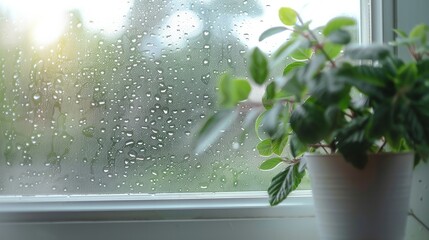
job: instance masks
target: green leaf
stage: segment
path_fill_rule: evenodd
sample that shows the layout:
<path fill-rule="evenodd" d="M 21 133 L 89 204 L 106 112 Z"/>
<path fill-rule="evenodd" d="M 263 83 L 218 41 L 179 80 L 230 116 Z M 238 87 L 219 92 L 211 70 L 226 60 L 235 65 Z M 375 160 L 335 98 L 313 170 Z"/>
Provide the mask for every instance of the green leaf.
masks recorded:
<path fill-rule="evenodd" d="M 305 66 L 306 64 L 305 62 L 295 61 L 297 62 L 293 62 L 287 65 L 284 70 L 283 73 L 284 76 L 288 74 L 294 70 L 301 67 Z"/>
<path fill-rule="evenodd" d="M 328 42 L 324 44 L 323 48 L 325 52 L 326 52 L 330 59 L 334 59 L 335 58 L 340 54 L 343 47 L 344 46 L 337 44 Z"/>
<path fill-rule="evenodd" d="M 273 99 L 275 98 L 276 92 L 276 86 L 275 82 L 271 82 L 266 88 L 265 93 L 262 99 L 262 102 L 266 110 L 267 108 L 267 110 L 271 109 L 274 104 Z"/>
<path fill-rule="evenodd" d="M 347 108 L 350 101 L 350 91 L 351 87 L 347 83 L 346 79 L 339 76 L 336 69 L 331 69 L 333 70 L 323 72 L 313 79 L 310 91 L 309 92 L 310 95 L 324 106 L 334 106 L 343 109 Z"/>
<path fill-rule="evenodd" d="M 272 143 L 272 147 L 273 151 L 275 154 L 280 156 L 282 153 L 288 141 L 289 135 L 287 134 L 285 134 L 280 137 L 273 140 Z"/>
<path fill-rule="evenodd" d="M 411 38 L 422 39 L 423 44 L 424 43 L 426 39 L 426 35 L 429 27 L 425 24 L 420 24 L 413 27 L 413 28 L 410 32 L 410 33 L 409 37 Z"/>
<path fill-rule="evenodd" d="M 318 53 L 316 54 L 315 54 L 307 65 L 303 72 L 304 72 L 304 80 L 306 80 L 306 83 L 309 88 L 311 88 L 313 84 L 312 81 L 316 81 L 318 80 L 314 78 L 324 67 L 327 59 L 326 58 L 323 54 L 319 53 Z"/>
<path fill-rule="evenodd" d="M 410 88 L 414 84 L 416 80 L 418 75 L 418 71 L 417 67 L 415 63 L 410 63 L 406 65 L 403 65 L 398 71 L 397 86 L 400 88 L 405 87 Z"/>
<path fill-rule="evenodd" d="M 406 129 L 408 136 L 412 139 L 410 139 L 413 144 L 420 144 L 425 143 L 427 138 L 425 135 L 425 121 L 424 123 L 425 118 L 420 118 L 418 114 L 412 109 L 408 109 L 405 116 L 405 122 L 408 124 L 405 124 Z"/>
<path fill-rule="evenodd" d="M 347 71 L 342 73 L 346 74 L 344 75 L 349 75 L 357 81 L 362 81 L 375 86 L 380 87 L 382 88 L 386 86 L 386 78 L 384 70 L 382 68 L 374 66 L 363 65 L 359 65 L 348 69 L 345 68 L 341 69 Z"/>
<path fill-rule="evenodd" d="M 389 86 L 385 76 L 386 72 L 383 68 L 372 66 L 362 65 L 357 66 L 343 66 L 340 71 L 338 75 L 340 77 L 347 83 L 356 88 L 363 93 L 374 99 L 382 100 L 386 97 L 385 94 L 386 91 L 390 92 L 395 91 L 394 86 Z"/>
<path fill-rule="evenodd" d="M 351 46 L 345 49 L 345 56 L 347 56 L 352 59 L 361 60 L 382 60 L 391 54 L 390 53 L 389 48 L 383 45 L 376 45 L 360 46 L 354 45 L 356 46 Z"/>
<path fill-rule="evenodd" d="M 289 30 L 285 27 L 283 27 L 279 26 L 281 27 L 276 27 L 270 28 L 266 30 L 260 35 L 259 40 L 260 41 L 262 41 L 269 37 L 270 37 L 274 35 L 285 31 L 285 30 Z"/>
<path fill-rule="evenodd" d="M 350 43 L 351 39 L 351 36 L 349 32 L 341 29 L 334 31 L 333 32 L 329 34 L 328 39 L 331 43 L 338 44 L 346 45 L 346 44 Z"/>
<path fill-rule="evenodd" d="M 241 134 L 240 132 L 239 137 L 239 141 L 238 141 L 240 144 L 245 142 L 247 138 L 249 132 L 260 113 L 260 110 L 258 109 L 250 109 L 247 113 L 243 121 Z"/>
<path fill-rule="evenodd" d="M 351 163 L 355 167 L 359 169 L 363 169 L 368 161 L 367 152 L 372 143 L 367 135 L 366 137 L 366 127 L 369 121 L 368 115 L 363 117 L 357 117 L 355 118 L 340 129 L 338 131 L 336 135 L 336 144 L 340 153 L 344 156 L 345 160 Z"/>
<path fill-rule="evenodd" d="M 251 87 L 248 81 L 243 79 L 239 79 L 231 78 L 229 75 L 225 74 L 220 77 L 218 84 L 219 88 L 218 95 L 219 93 L 219 102 L 222 107 L 227 108 L 231 108 L 236 106 L 239 102 L 247 99 L 251 91 Z"/>
<path fill-rule="evenodd" d="M 246 116 L 243 122 L 243 128 L 247 128 L 253 125 L 253 124 L 256 120 L 260 114 L 260 111 L 257 109 L 252 109 L 250 110 L 249 110 L 247 115 Z"/>
<path fill-rule="evenodd" d="M 309 60 L 311 57 L 313 53 L 313 50 L 309 48 L 298 48 L 298 49 L 291 53 L 290 56 L 292 58 L 297 61 L 302 61 Z"/>
<path fill-rule="evenodd" d="M 285 7 L 283 7 L 279 9 L 279 18 L 281 22 L 287 26 L 294 26 L 297 20 L 297 15 L 296 11 L 291 8 Z"/>
<path fill-rule="evenodd" d="M 330 129 L 337 129 L 345 122 L 344 115 L 340 108 L 336 105 L 330 105 L 326 110 L 324 115 L 326 123 L 327 121 L 329 128 Z"/>
<path fill-rule="evenodd" d="M 399 36 L 403 38 L 408 38 L 408 37 L 407 33 L 399 29 L 394 29 L 393 31 Z"/>
<path fill-rule="evenodd" d="M 342 28 L 350 26 L 354 26 L 356 25 L 356 21 L 352 18 L 348 17 L 336 17 L 328 22 L 322 32 L 324 36 L 328 36 L 333 32 Z"/>
<path fill-rule="evenodd" d="M 302 155 L 303 154 L 307 151 L 307 146 L 301 142 L 298 138 L 296 134 L 294 134 L 288 139 L 290 139 L 290 143 L 289 141 L 291 153 L 294 158 L 295 158 Z"/>
<path fill-rule="evenodd" d="M 269 73 L 268 65 L 268 61 L 265 55 L 259 48 L 255 48 L 252 53 L 251 56 L 249 67 L 250 73 L 253 79 L 257 84 L 261 85 L 267 80 Z"/>
<path fill-rule="evenodd" d="M 269 199 L 270 205 L 273 206 L 277 205 L 281 202 L 294 190 L 298 187 L 302 179 L 305 175 L 305 170 L 299 164 L 295 164 L 289 166 L 283 171 L 276 175 L 272 180 L 270 185 L 268 189 Z"/>
<path fill-rule="evenodd" d="M 281 112 L 283 108 L 282 104 L 280 103 L 276 103 L 271 109 L 267 111 L 263 119 L 262 123 L 262 127 L 265 132 L 271 137 L 273 137 L 278 134 L 279 134 L 279 130 L 281 129 L 279 123 L 280 124 L 279 120 L 281 117 Z"/>
<path fill-rule="evenodd" d="M 306 144 L 313 144 L 318 142 L 322 140 L 327 137 L 330 132 L 329 125 L 326 121 L 324 114 L 324 109 L 316 105 L 310 101 L 308 101 L 303 104 L 298 106 L 294 109 L 290 118 L 290 123 L 292 128 L 297 135 L 300 141 Z"/>
<path fill-rule="evenodd" d="M 259 167 L 260 170 L 265 170 L 265 171 L 274 169 L 276 167 L 284 161 L 281 158 L 277 157 L 276 158 L 272 158 L 264 161 Z"/>
<path fill-rule="evenodd" d="M 301 99 L 302 95 L 303 96 L 306 89 L 306 86 L 295 76 L 291 77 L 293 78 L 287 79 L 287 80 L 283 88 L 282 89 L 283 92 L 285 92 L 285 95 L 292 95 L 296 96 L 297 99 Z"/>
<path fill-rule="evenodd" d="M 255 133 L 259 140 L 262 140 L 260 131 L 260 128 L 262 124 L 262 122 L 267 112 L 266 111 L 262 113 L 256 118 L 255 125 Z"/>
<path fill-rule="evenodd" d="M 305 45 L 303 40 L 301 38 L 295 37 L 290 38 L 287 42 L 283 44 L 278 48 L 274 54 L 274 58 L 277 59 L 282 59 L 286 57 L 290 57 L 288 56 L 297 49 L 304 46 Z"/>
<path fill-rule="evenodd" d="M 378 105 L 373 108 L 374 113 L 372 115 L 370 119 L 369 128 L 368 133 L 371 134 L 371 137 L 376 138 L 380 138 L 380 137 L 385 135 L 386 131 L 388 131 L 393 119 L 392 118 L 392 107 L 390 103 L 390 101 L 384 101 L 383 103 Z"/>
<path fill-rule="evenodd" d="M 256 147 L 258 151 L 261 156 L 271 156 L 273 153 L 272 147 L 272 143 L 271 139 L 266 139 L 258 143 L 258 145 Z"/>
<path fill-rule="evenodd" d="M 201 153 L 219 138 L 223 130 L 226 130 L 234 121 L 237 116 L 236 112 L 232 110 L 224 109 L 226 110 L 221 110 L 213 115 L 205 122 L 203 126 L 199 131 L 195 139 L 195 153 Z"/>

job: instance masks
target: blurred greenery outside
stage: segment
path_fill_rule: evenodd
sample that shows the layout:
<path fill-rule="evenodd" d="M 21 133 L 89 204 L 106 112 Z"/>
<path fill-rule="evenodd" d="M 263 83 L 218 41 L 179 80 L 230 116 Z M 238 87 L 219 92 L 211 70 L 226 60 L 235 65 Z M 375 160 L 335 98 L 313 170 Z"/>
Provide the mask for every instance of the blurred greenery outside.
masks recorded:
<path fill-rule="evenodd" d="M 244 143 L 240 138 L 242 122 L 238 122 L 223 135 L 222 139 L 203 154 L 197 156 L 192 150 L 193 136 L 207 116 L 216 109 L 216 78 L 225 71 L 238 76 L 247 76 L 246 57 L 250 47 L 241 41 L 234 32 L 234 28 L 243 16 L 258 18 L 266 5 L 254 0 L 244 1 L 215 0 L 209 1 L 186 1 L 182 4 L 166 1 L 155 4 L 150 1 L 134 1 L 125 17 L 127 23 L 118 30 L 120 34 L 110 36 L 102 31 L 91 30 L 78 9 L 68 10 L 66 28 L 59 38 L 42 48 L 35 45 L 31 33 L 15 27 L 12 13 L 0 5 L 0 72 L 0 195 L 164 193 L 191 192 L 220 192 L 265 190 L 276 171 L 261 171 L 257 168 L 263 160 L 254 149 L 257 141 L 252 129 L 246 134 Z M 169 35 L 158 36 L 162 28 L 182 31 L 179 25 L 165 25 L 167 17 L 175 15 L 180 7 L 187 10 L 180 13 L 194 12 L 201 24 L 196 36 L 180 35 L 184 38 L 172 43 Z M 239 114 L 242 121 L 251 108 L 243 107 Z M 300 188 L 309 189 L 307 178 Z M 252 27 L 243 25 L 244 29 Z"/>

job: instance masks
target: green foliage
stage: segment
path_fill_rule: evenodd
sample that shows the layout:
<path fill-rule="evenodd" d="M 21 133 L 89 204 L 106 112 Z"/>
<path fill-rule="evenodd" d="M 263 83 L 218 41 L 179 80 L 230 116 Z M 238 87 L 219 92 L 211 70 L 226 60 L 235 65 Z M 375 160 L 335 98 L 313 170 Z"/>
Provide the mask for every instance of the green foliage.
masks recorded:
<path fill-rule="evenodd" d="M 290 193 L 298 187 L 301 181 L 305 174 L 305 169 L 298 163 L 291 165 L 287 166 L 285 170 L 276 175 L 273 179 L 268 189 L 269 199 L 269 203 L 273 206 L 278 204 L 284 200 Z"/>
<path fill-rule="evenodd" d="M 352 59 L 359 60 L 374 60 L 372 61 L 382 60 L 391 54 L 389 48 L 383 45 L 376 45 L 362 46 L 358 46 L 354 45 L 347 48 L 345 52 L 346 56 Z"/>
<path fill-rule="evenodd" d="M 300 67 L 302 67 L 306 65 L 305 62 L 304 62 L 296 61 L 298 62 L 293 62 L 289 64 L 284 68 L 283 75 L 287 75 L 292 71 Z"/>
<path fill-rule="evenodd" d="M 346 17 L 333 18 L 326 26 L 316 29 L 310 29 L 310 22 L 303 22 L 296 12 L 289 8 L 280 8 L 279 16 L 284 26 L 269 29 L 261 35 L 260 41 L 280 32 L 289 30 L 293 31 L 290 38 L 278 47 L 272 57 L 268 57 L 257 48 L 252 52 L 250 60 L 250 74 L 256 83 L 265 86 L 260 116 L 255 119 L 255 130 L 261 141 L 256 148 L 261 156 L 275 156 L 262 162 L 259 169 L 270 170 L 282 163 L 288 164 L 285 170 L 275 176 L 269 188 L 270 204 L 275 205 L 282 201 L 300 182 L 305 172 L 300 166 L 300 159 L 305 152 L 340 152 L 348 162 L 357 168 L 364 168 L 367 161 L 367 153 L 414 151 L 416 162 L 429 160 L 429 46 L 428 42 L 429 26 L 422 24 L 413 28 L 409 34 L 399 30 L 394 31 L 398 34 L 398 39 L 391 44 L 395 46 L 406 46 L 410 51 L 412 61 L 405 61 L 393 55 L 388 46 L 376 44 L 361 46 L 352 44 L 349 29 L 355 26 L 356 20 Z M 234 106 L 247 96 L 243 94 L 229 105 Z M 284 70 L 279 73 L 273 68 L 280 65 Z"/>
<path fill-rule="evenodd" d="M 324 48 L 323 48 L 326 53 L 328 58 L 331 59 L 333 59 L 337 57 L 341 52 L 343 47 L 340 45 L 331 41 L 333 42 L 327 42 L 324 46 Z"/>
<path fill-rule="evenodd" d="M 287 7 L 283 7 L 279 9 L 279 17 L 281 21 L 281 22 L 287 26 L 292 26 L 296 23 L 297 19 L 297 13 L 292 9 Z"/>
<path fill-rule="evenodd" d="M 237 116 L 235 111 L 228 109 L 224 109 L 226 110 L 221 110 L 209 118 L 201 128 L 198 133 L 195 140 L 195 150 L 198 154 L 202 152 L 219 138 L 221 134 L 221 131 L 227 129 L 234 121 Z"/>
<path fill-rule="evenodd" d="M 251 90 L 251 86 L 247 80 L 241 79 L 236 79 L 226 74 L 225 74 L 220 77 L 218 84 L 219 89 L 218 94 L 219 92 L 219 102 L 222 107 L 227 108 L 232 108 L 236 106 L 239 102 L 247 99 L 249 95 Z"/>
<path fill-rule="evenodd" d="M 329 21 L 323 29 L 323 34 L 324 36 L 328 36 L 334 32 L 340 30 L 344 29 L 343 28 L 356 25 L 356 20 L 352 18 L 348 17 L 336 17 Z"/>
<path fill-rule="evenodd" d="M 278 27 L 274 27 L 266 30 L 260 35 L 259 40 L 260 41 L 262 41 L 269 37 L 282 32 L 286 31 L 288 29 L 285 27 L 280 26 Z"/>
<path fill-rule="evenodd" d="M 297 61 L 303 61 L 308 60 L 310 59 L 313 52 L 312 49 L 308 48 L 298 48 L 298 49 L 291 53 L 290 57 Z"/>
<path fill-rule="evenodd" d="M 259 168 L 259 169 L 264 170 L 271 170 L 275 168 L 283 162 L 283 160 L 281 158 L 277 157 L 273 158 L 271 158 L 264 161 L 262 163 Z"/>
<path fill-rule="evenodd" d="M 269 74 L 267 57 L 265 55 L 259 48 L 255 48 L 252 53 L 251 56 L 249 68 L 250 73 L 253 79 L 256 83 L 260 85 L 264 83 L 267 79 Z"/>
<path fill-rule="evenodd" d="M 270 139 L 266 139 L 258 143 L 258 145 L 256 147 L 258 151 L 258 153 L 262 156 L 269 156 L 273 154 L 272 145 L 272 140 Z"/>
<path fill-rule="evenodd" d="M 312 101 L 308 101 L 303 104 L 296 107 L 293 112 L 290 118 L 290 123 L 292 128 L 297 135 L 300 141 L 306 144 L 314 144 L 319 142 L 323 140 L 330 132 L 329 125 L 324 116 L 324 109 Z"/>
<path fill-rule="evenodd" d="M 351 36 L 349 32 L 341 29 L 335 31 L 334 32 L 329 34 L 328 39 L 331 43 L 338 44 L 346 44 L 350 43 L 351 39 Z"/>

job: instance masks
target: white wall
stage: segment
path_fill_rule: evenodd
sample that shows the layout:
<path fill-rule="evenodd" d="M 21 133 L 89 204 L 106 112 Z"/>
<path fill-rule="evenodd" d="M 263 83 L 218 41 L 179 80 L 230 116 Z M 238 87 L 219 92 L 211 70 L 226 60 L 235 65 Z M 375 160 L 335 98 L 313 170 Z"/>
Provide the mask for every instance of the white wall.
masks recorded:
<path fill-rule="evenodd" d="M 427 164 L 421 164 L 415 169 L 413 183 L 411 202 L 411 209 L 420 220 L 427 226 L 429 226 L 429 163 Z M 414 25 L 422 23 L 429 24 L 429 0 L 396 0 L 397 17 L 396 20 L 397 27 L 408 32 Z M 429 237 L 429 231 L 421 226 L 415 229 L 416 231 Z M 406 53 L 404 51 L 400 51 L 401 55 Z"/>

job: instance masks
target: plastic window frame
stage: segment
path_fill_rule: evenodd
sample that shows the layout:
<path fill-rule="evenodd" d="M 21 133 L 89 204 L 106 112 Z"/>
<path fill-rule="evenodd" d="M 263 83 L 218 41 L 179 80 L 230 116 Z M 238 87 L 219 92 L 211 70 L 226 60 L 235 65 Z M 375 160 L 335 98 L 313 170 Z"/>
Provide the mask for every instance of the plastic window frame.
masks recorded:
<path fill-rule="evenodd" d="M 309 219 L 314 218 L 313 202 L 311 190 L 300 190 L 291 194 L 288 199 L 278 206 L 274 207 L 269 206 L 266 192 L 229 192 L 207 193 L 163 194 L 150 195 L 146 194 L 80 195 L 65 196 L 61 195 L 37 196 L 0 196 L 0 224 L 9 223 L 81 222 L 86 221 L 135 221 L 142 220 L 155 221 L 160 220 L 231 219 L 304 218 Z M 380 36 L 380 29 L 389 29 L 389 23 L 393 23 L 392 6 L 389 1 L 367 0 L 361 0 L 361 16 L 360 41 L 364 43 L 385 39 L 383 31 Z"/>

